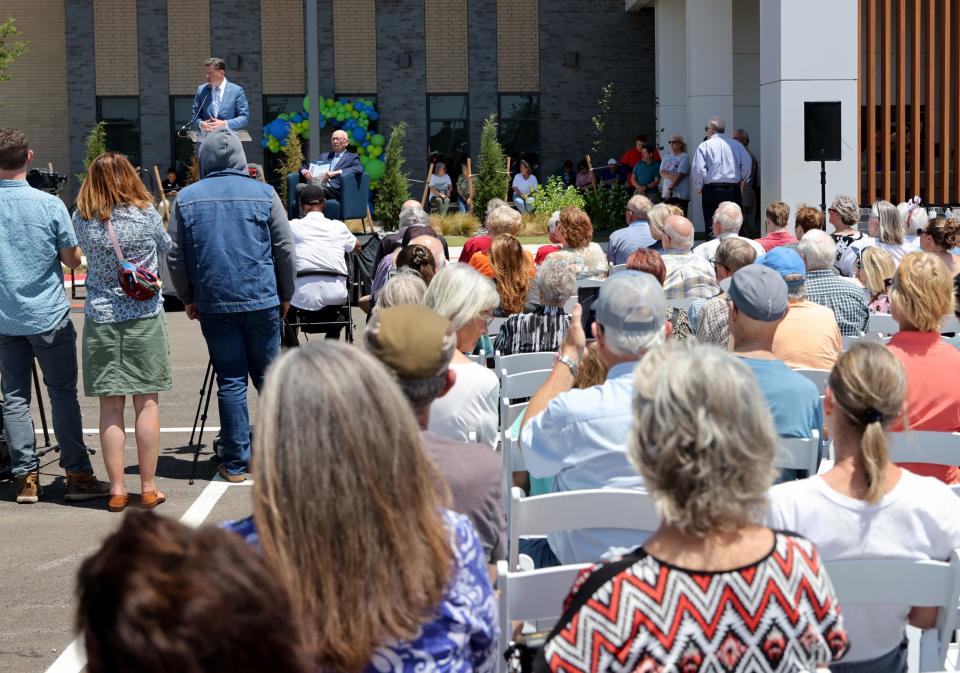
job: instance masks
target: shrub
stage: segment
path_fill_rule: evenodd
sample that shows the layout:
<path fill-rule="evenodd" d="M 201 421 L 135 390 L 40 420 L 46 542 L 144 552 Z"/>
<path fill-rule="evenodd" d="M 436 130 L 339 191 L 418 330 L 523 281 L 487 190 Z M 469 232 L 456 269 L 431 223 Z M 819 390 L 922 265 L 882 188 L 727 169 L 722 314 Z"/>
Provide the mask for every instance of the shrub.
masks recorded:
<path fill-rule="evenodd" d="M 287 139 L 286 145 L 282 146 L 280 151 L 282 159 L 275 172 L 279 178 L 279 194 L 282 204 L 286 209 L 288 202 L 288 192 L 287 175 L 290 173 L 295 173 L 299 172 L 304 162 L 304 157 L 299 135 L 291 126 Z"/>
<path fill-rule="evenodd" d="M 562 179 L 558 176 L 551 176 L 544 185 L 539 186 L 532 192 L 535 199 L 534 212 L 539 213 L 545 213 L 547 216 L 568 206 L 575 206 L 582 209 L 585 203 L 584 196 L 573 186 L 564 187 Z"/>
<path fill-rule="evenodd" d="M 407 179 L 409 175 L 401 170 L 405 161 L 403 153 L 403 143 L 405 138 L 406 126 L 405 122 L 400 122 L 392 128 L 385 152 L 385 170 L 376 194 L 376 210 L 378 218 L 384 227 L 394 229 L 398 227 L 398 220 L 402 205 L 410 196 Z"/>
<path fill-rule="evenodd" d="M 628 198 L 626 190 L 619 184 L 610 189 L 600 188 L 595 191 L 591 189 L 584 192 L 584 209 L 591 218 L 591 222 L 595 231 L 611 231 L 624 226 L 624 215 Z"/>
<path fill-rule="evenodd" d="M 474 180 L 475 189 L 474 206 L 473 210 L 478 218 L 485 219 L 486 215 L 486 205 L 489 200 L 495 198 L 506 199 L 509 177 L 505 172 L 506 164 L 504 152 L 497 139 L 497 130 L 496 115 L 491 115 L 485 120 L 481 138 L 479 171 Z"/>
<path fill-rule="evenodd" d="M 430 215 L 429 220 L 430 226 L 436 231 L 445 236 L 460 236 L 469 237 L 476 233 L 480 227 L 480 223 L 475 216 L 469 213 L 465 214 L 457 212 L 441 216 L 437 214 Z"/>
<path fill-rule="evenodd" d="M 550 213 L 542 212 L 537 212 L 530 214 L 523 214 L 519 236 L 523 237 L 538 236 L 543 236 L 548 234 L 548 226 Z"/>
<path fill-rule="evenodd" d="M 89 167 L 96 158 L 107 151 L 105 122 L 101 121 L 94 126 L 89 133 L 86 140 L 86 157 L 84 161 L 84 171 L 76 176 L 79 183 L 81 184 L 85 181 Z"/>

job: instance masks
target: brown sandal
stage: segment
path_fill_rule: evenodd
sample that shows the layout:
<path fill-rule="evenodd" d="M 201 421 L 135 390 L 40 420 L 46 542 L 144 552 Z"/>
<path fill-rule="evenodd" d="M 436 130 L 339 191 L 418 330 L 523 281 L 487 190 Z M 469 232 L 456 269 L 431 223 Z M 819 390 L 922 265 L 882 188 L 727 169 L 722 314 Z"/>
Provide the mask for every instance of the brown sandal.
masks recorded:
<path fill-rule="evenodd" d="M 126 493 L 121 495 L 111 495 L 108 502 L 108 511 L 117 513 L 124 511 L 129 501 L 129 497 Z"/>
<path fill-rule="evenodd" d="M 140 504 L 141 508 L 146 509 L 152 509 L 165 502 L 165 496 L 157 490 L 150 491 L 143 491 L 141 495 Z"/>

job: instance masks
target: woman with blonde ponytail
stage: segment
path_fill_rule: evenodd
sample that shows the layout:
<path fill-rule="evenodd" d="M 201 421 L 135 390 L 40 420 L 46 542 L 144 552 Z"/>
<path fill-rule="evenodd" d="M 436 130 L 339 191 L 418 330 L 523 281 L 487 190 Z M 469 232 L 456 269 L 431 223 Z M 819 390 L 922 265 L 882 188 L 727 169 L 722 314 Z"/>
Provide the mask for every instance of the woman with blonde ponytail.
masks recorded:
<path fill-rule="evenodd" d="M 886 433 L 891 425 L 901 423 L 907 391 L 907 372 L 890 350 L 876 343 L 861 342 L 840 355 L 830 375 L 824 408 L 829 434 L 833 438 L 836 457 L 835 465 L 823 475 L 779 485 L 770 490 L 767 523 L 773 528 L 793 531 L 815 542 L 823 561 L 865 558 L 945 560 L 954 548 L 960 547 L 960 513 L 954 493 L 939 480 L 905 471 L 890 461 Z M 907 671 L 905 625 L 930 628 L 936 621 L 936 608 L 866 605 L 844 602 L 844 622 L 852 645 L 843 662 L 830 665 L 832 673 L 902 673 Z"/>

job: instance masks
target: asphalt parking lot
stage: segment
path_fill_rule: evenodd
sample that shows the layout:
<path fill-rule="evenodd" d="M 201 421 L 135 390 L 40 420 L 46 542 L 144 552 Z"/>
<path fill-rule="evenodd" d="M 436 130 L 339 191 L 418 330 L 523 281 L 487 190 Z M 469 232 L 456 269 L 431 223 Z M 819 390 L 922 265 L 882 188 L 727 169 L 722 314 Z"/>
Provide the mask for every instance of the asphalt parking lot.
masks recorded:
<path fill-rule="evenodd" d="M 74 639 L 75 576 L 83 559 L 97 549 L 103 539 L 118 526 L 122 516 L 106 511 L 106 499 L 77 504 L 64 503 L 64 475 L 52 452 L 40 474 L 45 493 L 37 505 L 16 505 L 13 482 L 0 483 L 0 536 L 4 549 L 0 559 L 0 595 L 4 609 L 0 611 L 0 673 L 37 673 L 48 670 L 56 661 L 56 671 L 79 673 L 81 664 L 64 650 Z M 182 312 L 167 313 L 173 368 L 173 390 L 160 394 L 161 445 L 158 469 L 159 486 L 168 499 L 155 512 L 176 519 L 186 518 L 192 525 L 212 524 L 250 514 L 250 484 L 230 485 L 216 477 L 216 465 L 211 459 L 211 443 L 219 423 L 215 386 L 194 485 L 188 484 L 193 454 L 189 441 L 207 361 L 207 351 L 197 323 L 188 320 Z M 80 396 L 86 444 L 98 452 L 91 459 L 98 477 L 107 479 L 99 451 L 97 399 L 83 397 L 81 385 Z M 127 487 L 131 495 L 130 507 L 136 507 L 139 490 L 135 441 L 131 430 L 126 438 Z M 127 404 L 126 429 L 132 430 L 133 418 L 132 404 Z M 83 315 L 76 311 L 72 317 L 79 333 L 82 329 Z M 255 418 L 256 394 L 251 385 L 251 419 Z M 34 423 L 40 428 L 39 414 L 34 411 Z"/>

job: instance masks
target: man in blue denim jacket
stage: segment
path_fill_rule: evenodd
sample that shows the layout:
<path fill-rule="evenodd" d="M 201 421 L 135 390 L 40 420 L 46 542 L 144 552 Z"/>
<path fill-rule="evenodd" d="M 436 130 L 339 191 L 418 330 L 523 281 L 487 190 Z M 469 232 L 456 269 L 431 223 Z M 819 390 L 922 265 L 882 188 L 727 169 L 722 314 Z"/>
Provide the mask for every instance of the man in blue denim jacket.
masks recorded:
<path fill-rule="evenodd" d="M 243 482 L 250 458 L 249 421 L 247 403 L 247 376 L 259 391 L 267 366 L 280 350 L 280 321 L 287 312 L 295 287 L 295 255 L 292 235 L 284 207 L 272 187 L 249 177 L 241 142 L 233 132 L 223 129 L 211 133 L 201 144 L 198 152 L 200 180 L 179 193 L 168 227 L 174 245 L 167 258 L 171 279 L 190 319 L 199 319 L 218 383 L 218 399 L 221 424 L 221 477 L 231 482 Z"/>

